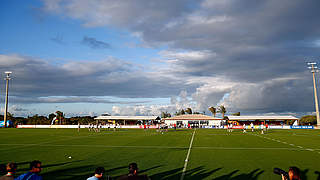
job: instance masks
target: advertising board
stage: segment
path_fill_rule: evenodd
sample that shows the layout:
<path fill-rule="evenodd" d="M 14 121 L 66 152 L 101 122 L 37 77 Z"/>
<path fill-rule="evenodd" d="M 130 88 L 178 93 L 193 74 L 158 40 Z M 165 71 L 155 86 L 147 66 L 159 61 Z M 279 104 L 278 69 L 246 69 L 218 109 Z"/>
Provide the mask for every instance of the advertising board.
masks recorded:
<path fill-rule="evenodd" d="M 314 129 L 314 127 L 312 126 L 290 126 L 291 129 Z"/>

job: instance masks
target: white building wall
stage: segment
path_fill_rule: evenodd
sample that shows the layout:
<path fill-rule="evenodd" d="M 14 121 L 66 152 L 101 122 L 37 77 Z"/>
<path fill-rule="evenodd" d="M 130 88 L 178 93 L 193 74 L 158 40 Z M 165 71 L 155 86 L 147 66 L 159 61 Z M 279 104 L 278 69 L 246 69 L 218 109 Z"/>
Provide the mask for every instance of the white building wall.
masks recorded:
<path fill-rule="evenodd" d="M 182 121 L 183 123 L 183 124 L 187 125 L 188 123 L 188 121 L 194 121 L 192 120 L 165 120 L 165 124 L 169 124 L 167 125 L 173 124 L 177 124 L 177 121 Z M 222 121 L 223 120 L 209 120 L 209 126 L 220 126 Z"/>
<path fill-rule="evenodd" d="M 222 121 L 223 120 L 211 120 L 213 121 L 209 121 L 209 126 L 220 126 Z"/>

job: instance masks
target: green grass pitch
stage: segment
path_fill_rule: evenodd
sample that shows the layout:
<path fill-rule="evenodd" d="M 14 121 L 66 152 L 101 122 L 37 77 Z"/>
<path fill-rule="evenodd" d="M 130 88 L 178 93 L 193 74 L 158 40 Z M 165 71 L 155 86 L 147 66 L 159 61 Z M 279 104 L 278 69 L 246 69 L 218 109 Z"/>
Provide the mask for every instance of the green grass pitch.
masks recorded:
<path fill-rule="evenodd" d="M 0 164 L 5 164 L 12 161 L 18 163 L 18 175 L 27 171 L 29 162 L 33 160 L 39 160 L 43 162 L 44 170 L 40 173 L 46 179 L 85 179 L 91 176 L 97 166 L 103 166 L 107 170 L 107 174 L 114 177 L 127 173 L 127 165 L 132 162 L 137 162 L 142 174 L 147 174 L 153 179 L 180 179 L 187 155 L 194 130 L 171 130 L 167 133 L 161 134 L 151 129 L 146 131 L 139 129 L 123 129 L 116 131 L 103 130 L 99 133 L 91 132 L 82 128 L 79 134 L 76 129 L 0 129 Z M 300 168 L 303 179 L 320 179 L 320 130 L 271 130 L 266 134 L 261 134 L 257 132 L 244 134 L 240 129 L 228 134 L 226 130 L 204 129 L 196 129 L 191 150 L 185 173 L 184 179 L 226 179 L 230 180 L 243 179 L 282 179 L 277 175 L 273 174 L 273 168 L 277 167 L 287 170 L 291 166 L 296 166 Z"/>

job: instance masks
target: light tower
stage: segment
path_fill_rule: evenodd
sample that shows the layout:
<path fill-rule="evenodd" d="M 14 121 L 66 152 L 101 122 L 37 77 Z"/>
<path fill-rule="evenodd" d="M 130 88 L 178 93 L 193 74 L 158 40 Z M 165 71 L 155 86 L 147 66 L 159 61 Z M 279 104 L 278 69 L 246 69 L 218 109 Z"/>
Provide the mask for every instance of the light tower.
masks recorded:
<path fill-rule="evenodd" d="M 320 125 L 319 108 L 318 103 L 317 93 L 316 82 L 315 77 L 315 73 L 318 72 L 318 67 L 316 65 L 318 64 L 314 62 L 308 62 L 310 63 L 306 63 L 310 66 L 307 68 L 311 69 L 311 72 L 313 76 L 313 83 L 314 89 L 315 105 L 316 111 L 317 123 L 318 128 Z"/>
<path fill-rule="evenodd" d="M 5 77 L 6 83 L 6 90 L 5 105 L 4 120 L 4 126 L 6 129 L 7 125 L 7 119 L 8 103 L 8 95 L 9 85 L 9 81 L 11 78 L 10 79 L 10 74 L 12 74 L 12 72 L 10 71 L 6 71 L 5 73 L 6 75 L 6 79 Z"/>

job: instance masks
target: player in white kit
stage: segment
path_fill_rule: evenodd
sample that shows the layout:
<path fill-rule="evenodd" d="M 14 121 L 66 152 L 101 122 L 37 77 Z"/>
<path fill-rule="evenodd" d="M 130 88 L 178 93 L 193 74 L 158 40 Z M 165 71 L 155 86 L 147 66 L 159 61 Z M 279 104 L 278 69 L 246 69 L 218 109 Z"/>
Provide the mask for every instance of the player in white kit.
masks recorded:
<path fill-rule="evenodd" d="M 252 122 L 250 123 L 252 124 L 250 124 L 252 132 L 254 132 L 254 126 Z"/>
<path fill-rule="evenodd" d="M 246 133 L 246 126 L 247 125 L 243 124 L 243 133 Z"/>

